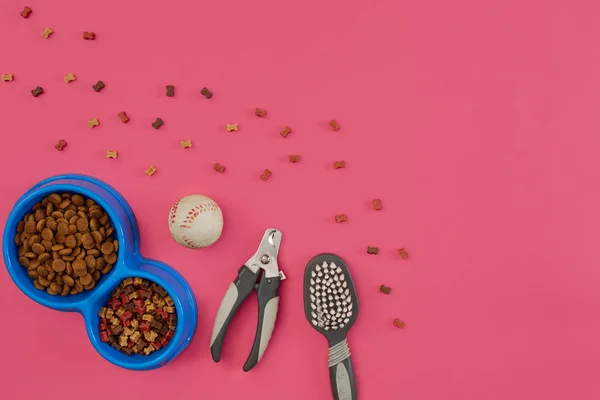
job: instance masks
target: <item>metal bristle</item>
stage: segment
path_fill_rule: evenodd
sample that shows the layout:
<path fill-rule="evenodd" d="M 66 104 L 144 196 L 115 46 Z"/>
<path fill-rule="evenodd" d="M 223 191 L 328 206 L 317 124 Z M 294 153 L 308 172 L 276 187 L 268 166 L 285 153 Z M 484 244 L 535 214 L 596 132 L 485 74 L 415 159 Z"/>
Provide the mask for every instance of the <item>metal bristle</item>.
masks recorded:
<path fill-rule="evenodd" d="M 321 265 L 316 265 L 313 271 L 311 271 L 310 287 L 311 317 L 312 315 L 311 323 L 316 326 L 328 331 L 340 329 L 348 324 L 352 315 L 352 300 L 342 268 L 332 263 L 328 265 L 326 261 Z"/>

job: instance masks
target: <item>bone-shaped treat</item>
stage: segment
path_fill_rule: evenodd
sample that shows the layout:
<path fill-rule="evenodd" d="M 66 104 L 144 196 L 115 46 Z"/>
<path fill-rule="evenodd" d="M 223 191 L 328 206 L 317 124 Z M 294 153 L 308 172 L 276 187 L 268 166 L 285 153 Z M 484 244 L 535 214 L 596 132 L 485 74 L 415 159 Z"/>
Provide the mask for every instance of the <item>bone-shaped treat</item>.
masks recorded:
<path fill-rule="evenodd" d="M 210 99 L 213 95 L 214 94 L 205 87 L 201 90 L 201 94 L 207 99 Z"/>
<path fill-rule="evenodd" d="M 46 27 L 42 33 L 42 36 L 47 39 L 48 39 L 53 32 L 53 30 L 47 27 Z"/>
<path fill-rule="evenodd" d="M 43 88 L 39 86 L 32 90 L 31 91 L 31 92 L 34 97 L 38 97 L 39 95 L 44 93 Z"/>
<path fill-rule="evenodd" d="M 65 83 L 68 83 L 72 81 L 76 80 L 76 79 L 73 73 L 69 73 L 71 74 L 66 75 L 64 78 Z"/>
<path fill-rule="evenodd" d="M 99 80 L 96 84 L 91 87 L 95 90 L 93 91 L 100 92 L 105 86 L 105 84 L 101 81 Z"/>
<path fill-rule="evenodd" d="M 157 118 L 155 122 L 151 124 L 154 129 L 159 129 L 164 123 L 164 122 L 161 118 Z"/>
<path fill-rule="evenodd" d="M 118 114 L 118 117 L 121 119 L 122 123 L 125 123 L 129 121 L 129 116 L 128 118 L 127 114 L 123 111 Z"/>
<path fill-rule="evenodd" d="M 293 132 L 289 126 L 285 126 L 283 130 L 280 133 L 283 138 L 286 138 L 286 136 Z"/>
<path fill-rule="evenodd" d="M 30 15 L 32 11 L 31 7 L 25 6 L 23 10 L 21 11 L 20 15 L 24 18 L 28 18 Z"/>
<path fill-rule="evenodd" d="M 174 89 L 175 89 L 173 85 L 167 85 L 166 88 L 166 96 L 169 97 L 174 97 L 175 93 L 174 94 Z"/>
<path fill-rule="evenodd" d="M 93 118 L 93 119 L 88 121 L 88 127 L 91 128 L 92 128 L 99 125 L 99 122 L 97 118 Z"/>

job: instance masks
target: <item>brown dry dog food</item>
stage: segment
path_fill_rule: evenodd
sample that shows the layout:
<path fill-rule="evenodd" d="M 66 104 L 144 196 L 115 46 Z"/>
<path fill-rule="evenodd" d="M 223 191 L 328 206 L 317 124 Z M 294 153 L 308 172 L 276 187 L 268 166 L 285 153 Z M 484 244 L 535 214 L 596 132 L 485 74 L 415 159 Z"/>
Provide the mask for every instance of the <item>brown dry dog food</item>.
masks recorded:
<path fill-rule="evenodd" d="M 345 168 L 345 161 L 341 160 L 343 161 L 337 161 L 333 163 L 334 170 L 335 169 Z"/>
<path fill-rule="evenodd" d="M 379 251 L 378 247 L 376 247 L 368 246 L 367 251 L 368 254 L 373 254 L 377 255 Z"/>
<path fill-rule="evenodd" d="M 380 292 L 386 294 L 390 294 L 391 290 L 391 288 L 384 285 L 380 285 Z"/>
<path fill-rule="evenodd" d="M 83 39 L 86 40 L 95 40 L 96 36 L 94 32 L 83 32 Z"/>
<path fill-rule="evenodd" d="M 17 226 L 15 241 L 18 247 L 19 264 L 28 269 L 28 275 L 37 289 L 46 291 L 52 295 L 61 295 L 76 294 L 93 289 L 103 274 L 110 272 L 117 259 L 118 241 L 113 237 L 114 229 L 107 213 L 92 200 L 77 194 L 65 193 L 61 194 L 53 193 L 35 205 Z M 101 248 L 111 245 L 113 251 L 109 253 L 102 253 Z"/>
<path fill-rule="evenodd" d="M 52 35 L 53 31 L 53 30 L 47 27 L 46 27 L 42 33 L 42 36 L 46 39 L 47 39 Z"/>
<path fill-rule="evenodd" d="M 91 87 L 95 90 L 93 91 L 100 92 L 105 86 L 105 84 L 101 81 L 99 80 L 96 84 Z"/>
<path fill-rule="evenodd" d="M 116 151 L 111 151 L 107 150 L 106 153 L 106 157 L 108 158 L 112 158 L 114 159 L 118 157 L 118 152 Z"/>
<path fill-rule="evenodd" d="M 340 223 L 348 221 L 348 218 L 346 214 L 339 214 L 341 215 L 336 215 L 335 218 L 336 223 Z"/>
<path fill-rule="evenodd" d="M 118 117 L 121 119 L 122 123 L 125 123 L 129 121 L 129 116 L 128 118 L 127 114 L 123 111 L 118 114 Z"/>
<path fill-rule="evenodd" d="M 39 86 L 32 90 L 31 91 L 31 92 L 34 97 L 38 97 L 39 95 L 44 93 L 43 88 Z"/>
<path fill-rule="evenodd" d="M 255 115 L 262 118 L 266 117 L 267 113 L 267 110 L 263 109 L 256 108 L 255 111 Z"/>
<path fill-rule="evenodd" d="M 375 210 L 381 210 L 382 208 L 381 200 L 379 199 L 374 199 L 372 202 L 374 211 Z"/>
<path fill-rule="evenodd" d="M 60 139 L 56 145 L 55 144 L 55 148 L 59 151 L 62 151 L 63 149 L 67 144 L 63 139 Z"/>
<path fill-rule="evenodd" d="M 145 279 L 129 277 L 123 280 L 120 285 L 111 292 L 111 296 L 106 305 L 100 308 L 98 315 L 100 319 L 98 327 L 100 340 L 126 355 L 138 354 L 147 355 L 166 346 L 174 335 L 177 323 L 177 316 L 173 300 L 162 287 Z"/>
<path fill-rule="evenodd" d="M 409 255 L 405 249 L 406 248 L 402 248 L 398 250 L 398 252 L 400 255 L 402 259 L 406 259 L 410 256 Z"/>
<path fill-rule="evenodd" d="M 332 128 L 333 131 L 338 131 L 340 129 L 340 125 L 338 124 L 336 120 L 331 120 L 329 123 L 329 124 Z"/>
<path fill-rule="evenodd" d="M 301 160 L 301 156 L 299 155 L 290 155 L 289 158 L 289 162 L 294 163 L 300 162 Z"/>
<path fill-rule="evenodd" d="M 175 89 L 173 85 L 167 85 L 166 88 L 166 96 L 169 97 L 174 97 L 175 93 L 174 92 Z"/>
<path fill-rule="evenodd" d="M 405 327 L 405 322 L 400 320 L 401 319 L 396 318 L 395 320 L 394 318 L 393 325 L 401 329 Z"/>
<path fill-rule="evenodd" d="M 200 94 L 201 93 L 206 99 L 210 99 L 213 95 L 214 94 L 205 87 L 201 90 Z"/>
<path fill-rule="evenodd" d="M 1 77 L 2 81 L 13 81 L 13 74 L 2 74 Z"/>
<path fill-rule="evenodd" d="M 156 169 L 154 165 L 151 165 L 145 172 L 146 175 L 151 176 L 155 173 L 157 169 Z"/>
<path fill-rule="evenodd" d="M 159 129 L 164 123 L 164 122 L 161 118 L 157 118 L 153 124 L 152 122 L 152 127 L 155 129 Z"/>
<path fill-rule="evenodd" d="M 286 136 L 293 132 L 289 126 L 285 126 L 283 130 L 280 133 L 283 138 L 286 138 Z"/>
<path fill-rule="evenodd" d="M 226 167 L 218 163 L 216 163 L 213 165 L 213 169 L 218 172 L 221 173 L 225 172 L 226 168 Z"/>
<path fill-rule="evenodd" d="M 97 118 L 93 118 L 93 119 L 88 121 L 88 127 L 91 128 L 92 128 L 99 125 L 99 122 Z"/>
<path fill-rule="evenodd" d="M 63 78 L 66 84 L 72 81 L 76 80 L 76 79 L 73 73 L 71 73 L 67 75 Z"/>
<path fill-rule="evenodd" d="M 186 140 L 188 141 L 181 141 L 180 146 L 181 144 L 181 148 L 185 149 L 186 148 L 191 148 L 192 146 L 192 141 L 190 140 Z"/>
<path fill-rule="evenodd" d="M 32 12 L 32 9 L 30 7 L 26 6 L 25 6 L 23 10 L 21 11 L 20 15 L 24 18 L 28 18 Z"/>
<path fill-rule="evenodd" d="M 264 181 L 266 181 L 272 174 L 270 170 L 267 169 L 266 168 L 260 176 L 260 179 Z"/>
<path fill-rule="evenodd" d="M 238 124 L 236 123 L 234 124 L 227 124 L 226 127 L 228 132 L 235 131 L 239 130 L 238 129 Z"/>

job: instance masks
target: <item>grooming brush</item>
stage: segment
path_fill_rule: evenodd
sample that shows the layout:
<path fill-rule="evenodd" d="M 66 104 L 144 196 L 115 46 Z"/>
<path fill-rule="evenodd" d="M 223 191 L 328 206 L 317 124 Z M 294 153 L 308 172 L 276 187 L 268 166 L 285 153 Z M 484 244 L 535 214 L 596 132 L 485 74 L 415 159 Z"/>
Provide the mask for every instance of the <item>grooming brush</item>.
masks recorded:
<path fill-rule="evenodd" d="M 306 267 L 304 281 L 304 297 L 305 313 L 309 322 L 313 327 L 327 338 L 329 345 L 329 351 L 328 362 L 332 392 L 334 400 L 356 400 L 357 398 L 355 378 L 346 337 L 349 330 L 356 320 L 358 313 L 358 304 L 355 287 L 346 263 L 338 256 L 331 254 L 320 254 L 312 259 Z"/>

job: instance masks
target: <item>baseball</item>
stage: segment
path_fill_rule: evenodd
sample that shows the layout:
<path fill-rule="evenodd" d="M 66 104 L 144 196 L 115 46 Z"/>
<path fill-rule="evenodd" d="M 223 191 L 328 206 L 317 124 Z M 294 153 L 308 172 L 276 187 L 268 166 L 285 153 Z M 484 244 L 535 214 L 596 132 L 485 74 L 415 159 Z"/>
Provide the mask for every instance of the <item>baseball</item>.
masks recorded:
<path fill-rule="evenodd" d="M 223 219 L 222 212 L 218 204 L 213 200 L 206 196 L 198 194 L 192 194 L 184 197 L 178 200 L 171 208 L 169 215 L 169 228 L 172 236 L 175 241 L 185 247 L 193 249 L 198 249 L 208 247 L 218 240 L 222 232 L 223 224 Z"/>

